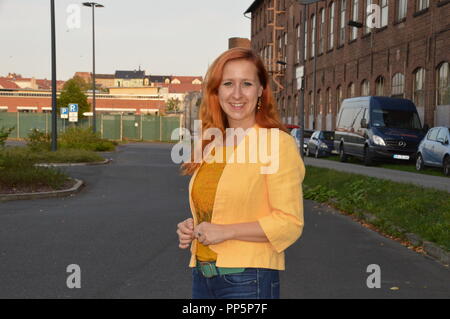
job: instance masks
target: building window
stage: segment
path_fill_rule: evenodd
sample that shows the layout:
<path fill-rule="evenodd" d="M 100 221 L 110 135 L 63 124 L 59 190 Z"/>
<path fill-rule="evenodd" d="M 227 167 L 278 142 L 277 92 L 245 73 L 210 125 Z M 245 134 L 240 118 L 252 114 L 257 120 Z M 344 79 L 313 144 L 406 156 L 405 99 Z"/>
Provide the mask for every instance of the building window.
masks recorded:
<path fill-rule="evenodd" d="M 373 0 L 366 0 L 366 5 L 364 8 L 364 16 L 363 23 L 365 26 L 364 30 L 365 34 L 369 34 L 371 32 L 371 28 L 368 26 L 366 22 L 369 14 L 371 13 L 371 5 L 373 4 Z"/>
<path fill-rule="evenodd" d="M 322 54 L 324 51 L 324 47 L 325 29 L 325 9 L 321 9 L 320 13 L 319 14 L 320 24 L 319 37 L 319 41 L 318 54 Z"/>
<path fill-rule="evenodd" d="M 369 96 L 370 94 L 370 84 L 368 80 L 363 80 L 363 82 L 361 84 L 361 96 Z"/>
<path fill-rule="evenodd" d="M 328 88 L 327 91 L 327 102 L 328 110 L 328 114 L 331 114 L 332 112 L 332 95 L 331 88 Z"/>
<path fill-rule="evenodd" d="M 339 112 L 341 104 L 343 100 L 343 91 L 341 86 L 338 86 L 336 90 L 336 115 Z"/>
<path fill-rule="evenodd" d="M 329 11 L 330 16 L 329 23 L 329 35 L 328 40 L 329 40 L 328 44 L 328 48 L 331 49 L 333 48 L 334 44 L 334 30 L 335 12 L 335 4 L 334 2 L 330 4 Z"/>
<path fill-rule="evenodd" d="M 437 105 L 450 105 L 450 64 L 447 62 L 443 63 L 443 65 L 442 63 L 438 69 L 437 89 L 438 87 L 437 96 Z"/>
<path fill-rule="evenodd" d="M 400 73 L 398 73 L 394 75 L 392 81 L 392 91 L 391 96 L 397 98 L 403 98 L 404 96 L 404 75 Z"/>
<path fill-rule="evenodd" d="M 413 101 L 417 107 L 424 107 L 425 105 L 425 69 L 421 68 L 419 68 L 414 74 L 413 97 Z"/>
<path fill-rule="evenodd" d="M 376 96 L 384 96 L 384 78 L 381 76 L 379 76 L 376 80 Z"/>
<path fill-rule="evenodd" d="M 384 27 L 388 25 L 389 6 L 388 0 L 381 0 L 381 27 Z"/>
<path fill-rule="evenodd" d="M 407 10 L 407 0 L 397 0 L 397 21 L 400 21 L 406 18 Z"/>
<path fill-rule="evenodd" d="M 298 25 L 296 26 L 297 34 L 297 62 L 300 62 L 300 57 L 301 59 L 300 53 L 301 55 L 300 49 L 301 33 L 300 25 Z"/>
<path fill-rule="evenodd" d="M 323 93 L 320 89 L 317 93 L 319 98 L 319 114 L 322 115 L 324 110 L 324 104 Z"/>
<path fill-rule="evenodd" d="M 346 0 L 341 0 L 340 7 L 340 18 L 339 37 L 339 46 L 344 45 L 345 41 L 345 37 L 346 17 L 346 4 L 347 6 Z"/>
<path fill-rule="evenodd" d="M 359 0 L 353 0 L 352 13 L 352 20 L 355 21 L 359 21 Z M 354 27 L 352 28 L 351 29 L 351 35 L 350 40 L 354 40 L 357 38 L 358 28 Z"/>
<path fill-rule="evenodd" d="M 416 11 L 419 11 L 424 10 L 429 7 L 429 0 L 416 0 Z"/>
<path fill-rule="evenodd" d="M 304 61 L 305 59 L 305 62 L 308 57 L 308 23 L 305 23 L 305 28 L 304 32 L 305 30 L 304 39 Z"/>
<path fill-rule="evenodd" d="M 350 99 L 351 98 L 355 97 L 355 85 L 354 83 L 350 83 L 348 87 L 347 95 Z"/>
<path fill-rule="evenodd" d="M 316 17 L 314 14 L 311 19 L 311 27 L 312 31 L 311 38 L 311 57 L 314 57 L 315 55 L 315 47 L 316 29 Z"/>

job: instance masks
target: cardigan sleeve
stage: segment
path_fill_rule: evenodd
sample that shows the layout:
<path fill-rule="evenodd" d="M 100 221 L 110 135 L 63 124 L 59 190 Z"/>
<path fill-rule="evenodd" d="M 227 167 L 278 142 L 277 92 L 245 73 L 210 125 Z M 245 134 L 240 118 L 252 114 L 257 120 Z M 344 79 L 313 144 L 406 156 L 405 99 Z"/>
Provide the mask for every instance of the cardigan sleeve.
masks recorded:
<path fill-rule="evenodd" d="M 301 236 L 304 224 L 303 211 L 303 197 L 301 184 L 304 178 L 305 172 L 305 168 L 294 139 L 288 135 L 282 136 L 283 132 L 280 132 L 280 137 L 279 150 L 277 154 L 279 162 L 278 170 L 271 174 L 266 174 L 266 182 L 269 204 L 271 208 L 271 214 L 263 217 L 258 220 L 261 227 L 275 250 L 280 253 L 286 249 L 291 245 Z"/>

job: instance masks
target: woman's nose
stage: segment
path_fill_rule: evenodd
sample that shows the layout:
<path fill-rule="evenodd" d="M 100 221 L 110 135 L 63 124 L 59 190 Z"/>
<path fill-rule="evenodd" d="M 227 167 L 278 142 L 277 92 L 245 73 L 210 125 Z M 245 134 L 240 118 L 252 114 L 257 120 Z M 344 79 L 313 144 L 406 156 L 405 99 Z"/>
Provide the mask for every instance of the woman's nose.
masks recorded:
<path fill-rule="evenodd" d="M 233 98 L 238 99 L 242 96 L 242 87 L 239 85 L 235 85 L 233 89 L 232 96 L 233 94 Z"/>

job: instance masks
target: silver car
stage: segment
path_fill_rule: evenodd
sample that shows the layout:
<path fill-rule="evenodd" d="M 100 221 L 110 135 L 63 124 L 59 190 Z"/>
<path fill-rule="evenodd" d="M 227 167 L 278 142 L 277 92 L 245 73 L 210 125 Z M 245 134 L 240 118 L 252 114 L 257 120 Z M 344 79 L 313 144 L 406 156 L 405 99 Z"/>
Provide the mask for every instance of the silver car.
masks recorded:
<path fill-rule="evenodd" d="M 442 167 L 445 175 L 450 177 L 450 127 L 435 127 L 430 129 L 425 137 L 419 145 L 416 160 L 416 169 L 420 171 L 426 166 Z"/>

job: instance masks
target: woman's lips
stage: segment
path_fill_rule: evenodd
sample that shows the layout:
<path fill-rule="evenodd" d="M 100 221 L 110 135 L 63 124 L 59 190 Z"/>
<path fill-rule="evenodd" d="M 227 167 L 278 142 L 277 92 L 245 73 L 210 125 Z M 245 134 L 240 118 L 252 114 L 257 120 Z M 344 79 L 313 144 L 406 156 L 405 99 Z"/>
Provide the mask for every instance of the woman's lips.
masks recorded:
<path fill-rule="evenodd" d="M 234 110 L 239 110 L 243 109 L 243 108 L 245 104 L 246 103 L 229 103 Z"/>

